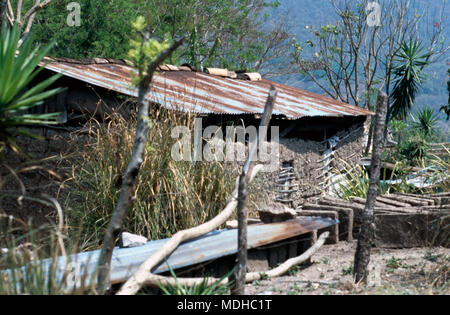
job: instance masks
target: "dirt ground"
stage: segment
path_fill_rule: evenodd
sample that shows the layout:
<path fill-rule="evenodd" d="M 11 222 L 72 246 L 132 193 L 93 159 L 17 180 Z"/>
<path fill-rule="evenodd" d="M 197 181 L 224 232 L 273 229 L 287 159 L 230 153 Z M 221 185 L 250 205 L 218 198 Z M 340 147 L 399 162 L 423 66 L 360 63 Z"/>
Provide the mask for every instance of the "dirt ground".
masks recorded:
<path fill-rule="evenodd" d="M 404 249 L 394 249 L 372 248 L 371 261 L 369 267 L 370 273 L 367 286 L 353 284 L 352 277 L 352 267 L 357 241 L 349 242 L 342 241 L 337 244 L 325 245 L 311 258 L 311 264 L 290 270 L 288 275 L 272 279 L 256 281 L 246 286 L 246 294 L 279 295 L 332 295 L 357 294 L 365 295 L 369 294 L 382 295 L 387 294 L 391 295 L 426 294 L 450 294 L 449 272 L 450 262 L 450 249 L 441 247 L 416 248 Z"/>

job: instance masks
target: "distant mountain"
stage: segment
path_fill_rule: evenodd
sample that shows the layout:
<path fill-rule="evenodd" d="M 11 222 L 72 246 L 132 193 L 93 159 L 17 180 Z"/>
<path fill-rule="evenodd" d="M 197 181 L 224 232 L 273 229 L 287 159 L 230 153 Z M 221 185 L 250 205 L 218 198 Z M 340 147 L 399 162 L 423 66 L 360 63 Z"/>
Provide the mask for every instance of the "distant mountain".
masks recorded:
<path fill-rule="evenodd" d="M 275 23 L 278 19 L 283 18 L 288 14 L 289 18 L 289 30 L 298 40 L 303 41 L 309 38 L 309 33 L 303 26 L 310 25 L 318 26 L 329 23 L 334 23 L 337 19 L 334 10 L 329 0 L 280 0 L 281 6 L 273 11 L 272 22 Z M 448 94 L 446 88 L 447 76 L 446 72 L 450 65 L 449 61 L 450 53 L 449 52 L 437 63 L 429 66 L 426 72 L 427 76 L 423 89 L 416 99 L 417 108 L 424 106 L 429 106 L 437 110 L 448 101 Z M 443 7 L 443 2 L 446 2 L 444 14 L 444 18 L 450 16 L 450 2 L 443 0 L 412 0 L 411 2 L 414 12 L 422 14 L 427 10 L 431 13 L 440 11 Z M 278 79 L 278 81 L 317 93 L 324 93 L 312 82 L 307 80 L 304 76 L 298 75 Z M 444 34 L 444 37 L 449 45 L 450 29 L 450 25 L 445 25 L 447 28 Z M 425 26 L 422 25 L 423 28 L 418 30 L 419 37 L 426 36 Z M 447 123 L 442 123 L 443 127 L 450 133 L 450 128 Z M 448 21 L 444 20 L 444 23 L 448 24 Z"/>

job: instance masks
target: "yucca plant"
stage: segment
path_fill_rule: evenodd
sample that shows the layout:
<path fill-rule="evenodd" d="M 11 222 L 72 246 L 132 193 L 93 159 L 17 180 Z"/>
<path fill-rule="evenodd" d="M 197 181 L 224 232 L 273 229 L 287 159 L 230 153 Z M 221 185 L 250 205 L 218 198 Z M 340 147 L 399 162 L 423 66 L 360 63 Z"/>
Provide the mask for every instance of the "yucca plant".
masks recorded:
<path fill-rule="evenodd" d="M 32 81 L 43 68 L 37 66 L 49 51 L 53 44 L 42 49 L 38 46 L 34 46 L 30 38 L 26 39 L 21 47 L 17 50 L 21 32 L 19 27 L 16 25 L 11 28 L 4 26 L 1 31 L 0 50 L 0 153 L 6 145 L 16 152 L 21 151 L 14 138 L 19 135 L 27 136 L 36 138 L 37 136 L 25 130 L 20 128 L 27 125 L 55 123 L 58 113 L 36 114 L 30 114 L 26 113 L 29 109 L 42 104 L 44 99 L 60 93 L 63 89 L 56 88 L 45 91 L 50 86 L 62 75 L 55 75 L 33 86 L 30 85 Z"/>
<path fill-rule="evenodd" d="M 423 68 L 429 64 L 429 53 L 423 53 L 423 48 L 420 43 L 420 42 L 410 39 L 409 42 L 402 42 L 399 51 L 397 52 L 395 60 L 396 64 L 393 70 L 393 73 L 396 78 L 395 84 L 391 96 L 393 101 L 389 113 L 389 118 L 395 118 L 406 119 L 408 113 L 411 109 L 414 103 L 415 98 L 424 77 Z"/>

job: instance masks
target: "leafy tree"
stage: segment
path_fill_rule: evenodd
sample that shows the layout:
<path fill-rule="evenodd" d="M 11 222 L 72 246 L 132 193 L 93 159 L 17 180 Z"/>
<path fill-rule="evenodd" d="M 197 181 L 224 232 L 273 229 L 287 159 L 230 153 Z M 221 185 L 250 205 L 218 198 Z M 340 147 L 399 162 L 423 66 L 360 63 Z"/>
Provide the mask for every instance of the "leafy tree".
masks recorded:
<path fill-rule="evenodd" d="M 59 57 L 82 58 L 100 57 L 120 58 L 124 58 L 129 50 L 129 46 L 128 35 L 132 33 L 131 21 L 134 21 L 139 13 L 138 2 L 121 0 L 117 1 L 87 0 L 79 1 L 81 12 L 81 26 L 69 26 L 67 23 L 67 6 L 72 0 L 53 0 L 52 4 L 46 7 L 36 18 L 35 24 L 32 31 L 37 41 L 41 43 L 47 43 L 51 40 L 55 40 L 56 44 L 52 49 L 51 54 Z"/>
<path fill-rule="evenodd" d="M 42 114 L 26 114 L 27 110 L 36 106 L 42 104 L 43 100 L 56 94 L 62 91 L 61 87 L 45 91 L 47 88 L 58 79 L 62 75 L 55 75 L 41 82 L 34 86 L 29 86 L 31 82 L 42 69 L 38 64 L 48 52 L 51 48 L 51 45 L 40 50 L 39 46 L 33 47 L 32 40 L 26 39 L 20 49 L 16 57 L 16 51 L 20 42 L 21 30 L 16 24 L 12 29 L 2 26 L 0 46 L 0 149 L 8 146 L 15 151 L 21 151 L 15 141 L 16 136 L 20 135 L 37 137 L 24 129 L 20 129 L 21 126 L 46 123 L 47 124 L 53 123 L 59 114 L 58 113 Z"/>
<path fill-rule="evenodd" d="M 131 47 L 127 37 L 132 33 L 132 21 L 135 21 L 138 15 L 143 15 L 150 28 L 151 37 L 161 40 L 169 38 L 173 40 L 182 36 L 186 37 L 185 45 L 169 58 L 172 64 L 188 63 L 196 67 L 223 67 L 235 69 L 261 70 L 266 66 L 272 66 L 268 72 L 272 75 L 281 74 L 273 65 L 286 64 L 282 57 L 290 46 L 289 41 L 290 35 L 282 24 L 268 28 L 265 23 L 268 17 L 265 13 L 265 8 L 279 6 L 279 1 L 249 0 L 155 0 L 137 1 L 119 0 L 106 2 L 101 0 L 86 0 L 81 2 L 81 27 L 69 27 L 66 23 L 67 12 L 66 7 L 70 0 L 53 0 L 53 5 L 47 7 L 38 17 L 33 30 L 39 42 L 47 42 L 49 38 L 56 38 L 57 44 L 51 54 L 62 57 L 81 58 L 101 57 L 126 58 Z"/>
<path fill-rule="evenodd" d="M 391 95 L 395 78 L 393 71 L 397 53 L 401 48 L 401 44 L 411 38 L 415 38 L 419 27 L 426 25 L 429 15 L 425 14 L 421 15 L 414 12 L 414 2 L 409 0 L 378 0 L 381 15 L 380 24 L 372 26 L 367 23 L 367 19 L 373 12 L 367 0 L 348 0 L 344 1 L 328 0 L 337 17 L 336 22 L 316 27 L 306 24 L 305 29 L 312 35 L 307 41 L 294 43 L 296 50 L 292 60 L 297 64 L 299 71 L 330 97 L 375 111 L 377 90 L 383 90 L 387 95 Z M 439 59 L 448 49 L 443 38 L 444 30 L 441 23 L 444 18 L 442 11 L 433 28 L 427 35 L 424 45 L 429 55 L 428 60 L 430 64 Z M 367 154 L 371 145 L 374 122 L 372 118 L 368 141 L 365 152 Z"/>
<path fill-rule="evenodd" d="M 417 34 L 417 29 L 427 23 L 428 14 L 414 14 L 414 2 L 409 0 L 380 0 L 376 2 L 380 7 L 380 25 L 372 25 L 366 22 L 373 12 L 368 0 L 349 0 L 343 1 L 329 0 L 333 12 L 337 17 L 335 22 L 322 25 L 318 27 L 311 25 L 305 25 L 305 30 L 311 35 L 307 41 L 294 43 L 296 53 L 293 56 L 293 61 L 297 64 L 299 71 L 313 82 L 325 93 L 331 97 L 352 104 L 374 110 L 379 88 L 383 89 L 387 95 L 391 95 L 394 82 L 393 70 L 397 53 L 401 50 L 401 44 L 411 38 L 415 38 Z M 436 25 L 428 35 L 424 46 L 429 55 L 428 62 L 432 63 L 439 59 L 448 49 L 443 38 L 444 31 L 442 24 L 443 15 L 437 17 Z"/>

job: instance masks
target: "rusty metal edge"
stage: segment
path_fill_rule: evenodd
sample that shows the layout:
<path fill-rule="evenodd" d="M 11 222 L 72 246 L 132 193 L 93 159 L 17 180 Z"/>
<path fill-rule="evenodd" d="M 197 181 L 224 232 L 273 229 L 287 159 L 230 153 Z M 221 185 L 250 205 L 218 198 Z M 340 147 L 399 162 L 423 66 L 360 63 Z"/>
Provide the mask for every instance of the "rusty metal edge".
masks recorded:
<path fill-rule="evenodd" d="M 235 254 L 237 250 L 237 229 L 231 230 L 217 230 L 198 238 L 183 243 L 169 256 L 152 271 L 157 274 L 165 272 L 170 268 L 177 269 Z M 300 217 L 284 222 L 248 226 L 248 248 L 254 248 L 269 244 L 337 224 L 340 222 L 329 218 L 313 217 Z M 73 287 L 66 287 L 65 291 L 70 292 L 80 288 L 96 284 L 96 272 L 99 250 L 96 250 L 57 258 L 56 265 L 50 258 L 35 262 L 44 272 L 48 272 L 49 268 L 55 268 L 55 278 L 62 281 L 70 268 L 75 279 Z M 114 248 L 111 264 L 111 283 L 120 283 L 126 280 L 148 257 L 162 246 L 168 239 L 149 241 L 146 245 L 133 248 Z M 9 272 L 7 270 L 0 273 Z M 74 270 L 79 273 L 74 274 Z"/>

